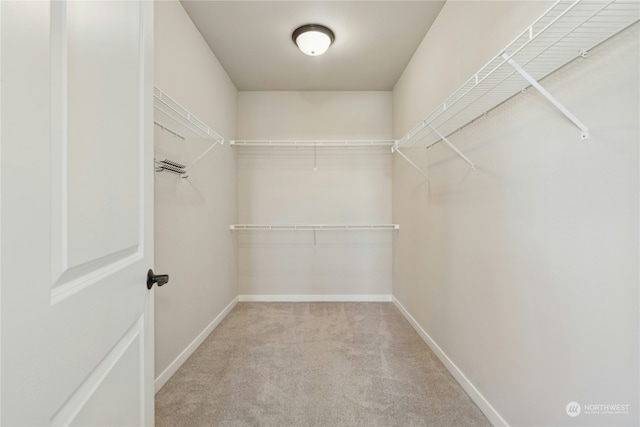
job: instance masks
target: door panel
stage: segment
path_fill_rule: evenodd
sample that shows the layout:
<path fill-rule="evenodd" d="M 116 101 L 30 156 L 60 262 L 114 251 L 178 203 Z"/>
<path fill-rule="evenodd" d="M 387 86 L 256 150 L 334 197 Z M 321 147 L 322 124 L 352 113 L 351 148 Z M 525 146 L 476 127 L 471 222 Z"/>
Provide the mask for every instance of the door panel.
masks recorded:
<path fill-rule="evenodd" d="M 128 381 L 128 376 L 131 371 L 139 368 L 139 349 L 137 345 L 132 345 L 122 354 L 103 381 L 99 385 L 96 390 L 91 393 L 88 401 L 82 405 L 82 409 L 69 425 L 81 427 L 96 425 L 96 419 L 101 422 L 97 425 L 120 426 L 142 425 L 142 418 L 140 411 L 140 389 L 132 387 L 122 391 L 119 384 Z M 112 411 L 112 407 L 117 407 L 118 411 Z M 110 402 L 108 407 L 104 402 Z M 137 341 L 132 344 L 137 344 Z"/>
<path fill-rule="evenodd" d="M 1 366 L 0 425 L 153 425 L 153 296 L 146 288 L 146 271 L 153 265 L 152 222 L 152 44 L 153 2 L 140 1 L 104 2 L 100 1 L 46 2 L 0 2 L 1 77 L 0 132 L 1 236 Z"/>
<path fill-rule="evenodd" d="M 140 258 L 140 189 L 138 185 L 141 176 L 140 147 L 143 136 L 138 130 L 140 119 L 140 43 L 130 43 L 140 37 L 141 6 L 134 2 L 111 2 L 106 13 L 100 2 L 54 2 L 51 6 L 52 45 L 52 133 L 57 149 L 52 159 L 52 184 L 54 210 L 53 281 L 54 290 L 52 296 L 54 302 L 98 281 L 99 277 L 126 266 Z M 104 76 L 109 76 L 110 84 L 104 84 Z"/>
<path fill-rule="evenodd" d="M 85 2 L 53 3 L 53 7 L 67 8 L 67 14 L 52 14 L 66 20 L 66 50 L 66 59 L 60 64 L 67 69 L 67 81 L 56 82 L 67 86 L 67 108 L 63 110 L 67 126 L 67 179 L 68 261 L 71 268 L 135 246 L 139 240 L 139 200 L 138 183 L 140 175 L 139 146 L 143 135 L 138 130 L 140 119 L 139 99 L 140 89 L 139 69 L 141 44 L 131 42 L 140 38 L 140 3 L 119 1 L 110 3 L 106 9 L 103 2 Z M 106 75 L 113 84 L 103 84 Z"/>
<path fill-rule="evenodd" d="M 100 421 L 97 425 L 119 426 L 124 425 L 142 425 L 144 417 L 140 410 L 144 383 L 134 384 L 130 383 L 131 387 L 125 390 L 121 390 L 121 384 L 129 382 L 127 376 L 132 372 L 141 368 L 140 364 L 143 360 L 143 325 L 142 317 L 125 335 L 85 380 L 52 419 L 52 426 L 76 425 L 81 426 L 96 425 L 95 419 Z M 104 401 L 109 401 L 111 405 L 104 405 Z M 136 423 L 130 422 L 139 419 Z M 114 412 L 114 407 L 119 409 Z"/>

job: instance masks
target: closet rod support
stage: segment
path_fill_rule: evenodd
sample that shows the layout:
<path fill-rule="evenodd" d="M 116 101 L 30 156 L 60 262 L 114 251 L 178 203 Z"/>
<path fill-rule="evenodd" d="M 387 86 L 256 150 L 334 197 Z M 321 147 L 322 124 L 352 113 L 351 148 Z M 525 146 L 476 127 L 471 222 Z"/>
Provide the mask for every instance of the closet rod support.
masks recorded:
<path fill-rule="evenodd" d="M 524 78 L 534 87 L 550 102 L 562 113 L 578 127 L 581 131 L 581 139 L 584 140 L 589 138 L 589 131 L 587 127 L 549 92 L 543 87 L 528 73 L 506 53 L 504 53 L 500 56 L 508 63 Z"/>
<path fill-rule="evenodd" d="M 426 178 L 426 180 L 430 182 L 430 179 L 428 175 L 419 167 L 398 149 L 397 148 L 394 152 L 400 154 L 402 158 L 403 158 L 414 168 L 422 175 Z"/>
<path fill-rule="evenodd" d="M 444 142 L 461 158 L 471 166 L 472 167 L 470 168 L 475 170 L 475 166 L 473 162 L 468 158 L 456 147 L 443 135 L 435 128 L 430 125 L 428 127 Z"/>

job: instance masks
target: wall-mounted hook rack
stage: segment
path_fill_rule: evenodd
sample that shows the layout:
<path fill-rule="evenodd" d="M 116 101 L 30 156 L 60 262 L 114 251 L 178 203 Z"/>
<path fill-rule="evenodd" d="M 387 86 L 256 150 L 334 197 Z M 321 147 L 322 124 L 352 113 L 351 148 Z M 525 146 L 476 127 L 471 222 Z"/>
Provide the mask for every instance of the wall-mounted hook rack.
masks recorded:
<path fill-rule="evenodd" d="M 186 170 L 186 166 L 180 163 L 167 159 L 159 161 L 155 159 L 156 172 L 167 172 L 179 175 L 183 178 L 188 178 Z"/>

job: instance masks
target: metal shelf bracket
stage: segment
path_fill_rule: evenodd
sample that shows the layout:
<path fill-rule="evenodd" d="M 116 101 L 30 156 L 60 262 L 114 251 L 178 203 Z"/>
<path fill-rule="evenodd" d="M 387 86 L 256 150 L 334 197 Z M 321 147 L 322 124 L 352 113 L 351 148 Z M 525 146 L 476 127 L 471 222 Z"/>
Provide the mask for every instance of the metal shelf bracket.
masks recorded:
<path fill-rule="evenodd" d="M 581 139 L 584 140 L 589 138 L 589 131 L 587 127 L 549 92 L 543 87 L 515 61 L 506 53 L 504 53 L 500 56 L 510 65 L 524 78 L 534 87 L 550 102 L 581 130 Z"/>
<path fill-rule="evenodd" d="M 404 159 L 425 178 L 429 182 L 430 182 L 430 178 L 426 172 L 425 172 L 411 160 L 403 153 L 398 149 L 400 148 L 395 148 L 395 153 L 397 153 Z"/>
<path fill-rule="evenodd" d="M 443 135 L 435 128 L 433 126 L 429 125 L 428 127 L 440 138 L 444 142 L 461 158 L 471 166 L 472 167 L 470 168 L 475 170 L 475 166 L 473 162 L 468 158 L 456 147 Z"/>

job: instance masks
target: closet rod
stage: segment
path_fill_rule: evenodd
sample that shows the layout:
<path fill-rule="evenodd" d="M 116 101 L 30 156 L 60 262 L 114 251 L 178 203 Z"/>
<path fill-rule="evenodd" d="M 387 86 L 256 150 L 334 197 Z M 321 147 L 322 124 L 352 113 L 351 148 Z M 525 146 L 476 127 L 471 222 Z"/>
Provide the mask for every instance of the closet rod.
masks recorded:
<path fill-rule="evenodd" d="M 185 140 L 186 138 L 178 133 L 157 122 L 158 121 L 154 121 L 154 124 L 161 128 L 162 130 L 167 132 L 171 134 L 180 139 Z"/>

